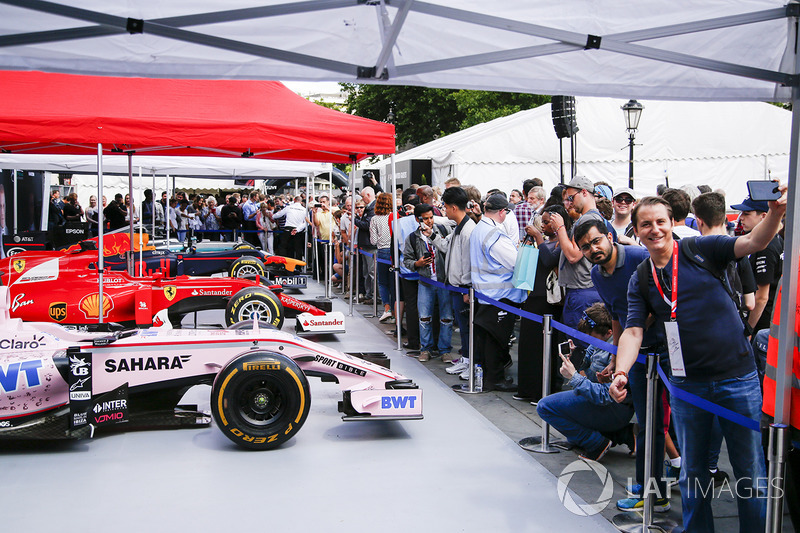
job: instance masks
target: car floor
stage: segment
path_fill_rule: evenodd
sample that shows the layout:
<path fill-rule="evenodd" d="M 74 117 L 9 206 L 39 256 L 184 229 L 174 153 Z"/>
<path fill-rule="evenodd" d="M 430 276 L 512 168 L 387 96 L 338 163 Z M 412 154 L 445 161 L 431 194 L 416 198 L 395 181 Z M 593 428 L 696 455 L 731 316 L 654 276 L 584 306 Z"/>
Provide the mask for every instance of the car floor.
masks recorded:
<path fill-rule="evenodd" d="M 86 441 L 0 444 L 0 466 L 3 487 L 0 509 L 4 531 L 167 531 L 231 531 L 245 528 L 269 531 L 466 531 L 616 531 L 602 515 L 580 516 L 567 510 L 560 500 L 555 476 L 417 360 L 394 350 L 393 339 L 357 312 L 346 320 L 348 333 L 314 338 L 343 351 L 385 351 L 392 360 L 392 368 L 414 380 L 423 389 L 424 421 L 343 422 L 336 406 L 341 396 L 338 385 L 311 378 L 312 412 L 297 436 L 276 450 L 259 452 L 241 450 L 214 428 L 114 432 Z M 185 399 L 208 409 L 209 386 L 192 388 Z M 198 315 L 197 324 L 209 324 L 222 319 L 218 311 Z M 333 309 L 347 313 L 346 301 L 335 297 Z M 314 284 L 303 296 L 320 295 L 320 288 Z M 603 484 L 594 477 L 597 499 Z M 592 471 L 578 471 L 575 476 L 596 476 Z M 583 504 L 581 498 L 571 493 L 575 504 Z M 293 319 L 283 329 L 293 328 Z"/>

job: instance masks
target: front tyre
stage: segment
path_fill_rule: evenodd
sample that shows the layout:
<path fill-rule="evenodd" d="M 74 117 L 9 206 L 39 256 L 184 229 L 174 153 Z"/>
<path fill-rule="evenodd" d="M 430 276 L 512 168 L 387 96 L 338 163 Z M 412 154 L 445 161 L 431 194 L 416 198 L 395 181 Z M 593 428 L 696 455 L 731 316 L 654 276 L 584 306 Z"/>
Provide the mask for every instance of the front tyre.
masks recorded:
<path fill-rule="evenodd" d="M 255 277 L 257 275 L 262 277 L 266 277 L 266 270 L 263 262 L 258 259 L 253 257 L 246 256 L 235 259 L 229 269 L 229 273 L 230 277 L 235 278 Z"/>
<path fill-rule="evenodd" d="M 238 322 L 255 319 L 266 322 L 281 330 L 285 316 L 283 306 L 277 296 L 267 289 L 260 287 L 249 287 L 239 291 L 232 296 L 228 302 L 225 313 L 226 326 L 232 326 Z"/>
<path fill-rule="evenodd" d="M 293 437 L 304 424 L 310 409 L 310 398 L 308 381 L 298 365 L 291 359 L 279 353 L 258 350 L 238 356 L 224 367 L 215 379 L 211 393 L 212 414 L 217 425 L 227 438 L 242 447 L 255 450 L 273 449 Z"/>

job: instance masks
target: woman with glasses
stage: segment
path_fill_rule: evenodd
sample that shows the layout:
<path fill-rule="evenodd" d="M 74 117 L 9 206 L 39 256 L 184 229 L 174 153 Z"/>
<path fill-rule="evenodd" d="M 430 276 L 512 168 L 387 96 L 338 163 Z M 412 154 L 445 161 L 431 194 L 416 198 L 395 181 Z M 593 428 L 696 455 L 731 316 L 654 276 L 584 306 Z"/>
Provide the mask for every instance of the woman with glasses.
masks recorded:
<path fill-rule="evenodd" d="M 617 233 L 620 243 L 625 244 L 636 244 L 631 221 L 631 216 L 633 209 L 636 204 L 636 197 L 633 189 L 627 188 L 620 188 L 615 194 L 612 201 L 614 215 L 612 221 L 612 225 Z M 630 240 L 625 240 L 622 236 L 626 237 Z"/>

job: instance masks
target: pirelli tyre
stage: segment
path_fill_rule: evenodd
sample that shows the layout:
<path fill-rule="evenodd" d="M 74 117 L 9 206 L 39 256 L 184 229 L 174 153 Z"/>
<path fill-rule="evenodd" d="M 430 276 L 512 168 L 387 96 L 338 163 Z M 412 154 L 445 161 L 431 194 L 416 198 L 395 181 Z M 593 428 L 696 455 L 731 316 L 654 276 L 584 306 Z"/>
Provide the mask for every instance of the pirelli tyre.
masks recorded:
<path fill-rule="evenodd" d="M 304 374 L 293 360 L 281 354 L 267 351 L 254 351 L 239 356 L 226 365 L 216 377 L 212 387 L 211 398 L 212 413 L 216 424 L 227 437 L 238 445 L 248 449 L 263 450 L 275 448 L 293 437 L 300 429 L 306 420 L 310 407 L 309 384 Z"/>
<path fill-rule="evenodd" d="M 281 330 L 285 316 L 283 306 L 278 297 L 274 293 L 263 287 L 248 287 L 237 292 L 228 301 L 225 312 L 225 327 L 247 320 L 251 321 L 254 317 Z"/>
<path fill-rule="evenodd" d="M 232 249 L 235 250 L 251 249 L 255 249 L 255 247 L 250 244 L 246 243 L 237 243 L 239 244 L 234 245 Z"/>
<path fill-rule="evenodd" d="M 253 319 L 241 321 L 226 327 L 226 329 L 231 330 L 249 330 L 253 329 Z M 260 320 L 258 322 L 259 329 L 264 329 L 275 330 L 279 328 L 277 328 L 271 324 Z"/>
<path fill-rule="evenodd" d="M 235 278 L 254 277 L 257 275 L 262 277 L 266 277 L 266 269 L 262 261 L 253 257 L 239 257 L 231 265 L 229 269 L 229 276 Z"/>

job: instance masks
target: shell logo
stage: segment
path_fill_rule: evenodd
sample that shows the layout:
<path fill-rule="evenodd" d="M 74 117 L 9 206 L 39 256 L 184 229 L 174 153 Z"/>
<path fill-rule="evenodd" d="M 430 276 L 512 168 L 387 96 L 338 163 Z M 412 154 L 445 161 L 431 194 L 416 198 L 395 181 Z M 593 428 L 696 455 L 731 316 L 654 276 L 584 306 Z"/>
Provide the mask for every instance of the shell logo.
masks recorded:
<path fill-rule="evenodd" d="M 99 294 L 91 294 L 84 297 L 79 304 L 79 308 L 87 319 L 99 319 Z M 110 310 L 114 308 L 113 300 L 109 295 L 105 294 L 103 296 L 103 318 L 107 317 Z"/>
<path fill-rule="evenodd" d="M 14 270 L 19 274 L 23 272 L 24 270 L 26 261 L 23 259 L 16 259 L 12 261 L 12 262 Z"/>

